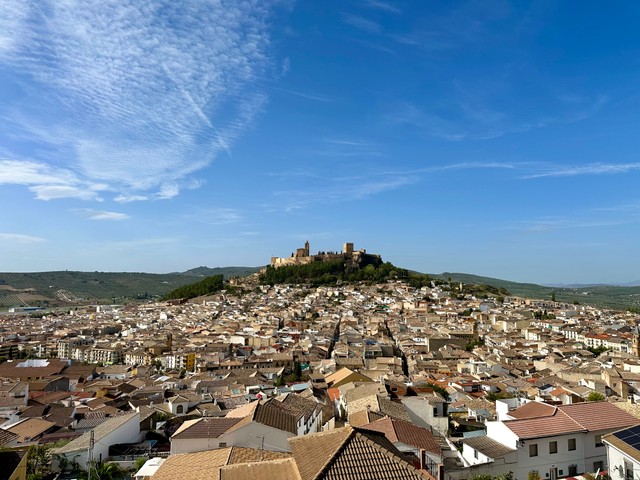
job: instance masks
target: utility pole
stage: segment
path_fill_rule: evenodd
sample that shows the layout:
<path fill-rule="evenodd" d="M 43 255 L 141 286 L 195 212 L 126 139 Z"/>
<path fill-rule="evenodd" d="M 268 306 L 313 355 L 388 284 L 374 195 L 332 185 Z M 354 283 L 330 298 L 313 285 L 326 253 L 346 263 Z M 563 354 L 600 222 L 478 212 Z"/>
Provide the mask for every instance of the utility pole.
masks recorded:
<path fill-rule="evenodd" d="M 261 442 L 260 451 L 260 461 L 263 461 L 264 441 L 264 435 L 259 435 L 256 437 L 260 438 Z"/>
<path fill-rule="evenodd" d="M 88 451 L 88 464 L 87 462 L 88 470 L 88 480 L 91 480 L 91 471 L 93 458 L 94 438 L 94 430 L 90 430 L 90 439 Z"/>

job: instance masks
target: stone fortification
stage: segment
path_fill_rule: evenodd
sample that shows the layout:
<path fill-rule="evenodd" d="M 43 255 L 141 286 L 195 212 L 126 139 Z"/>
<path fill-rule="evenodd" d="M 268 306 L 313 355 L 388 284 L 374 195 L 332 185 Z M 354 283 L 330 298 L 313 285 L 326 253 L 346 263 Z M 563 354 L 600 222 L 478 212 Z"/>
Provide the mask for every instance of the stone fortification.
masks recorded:
<path fill-rule="evenodd" d="M 369 254 L 363 249 L 355 251 L 353 243 L 344 243 L 342 252 L 319 252 L 314 255 L 310 255 L 310 248 L 308 240 L 303 247 L 299 248 L 288 257 L 271 257 L 271 267 L 277 267 L 293 265 L 302 265 L 317 262 L 326 262 L 336 260 L 341 260 L 347 262 L 356 264 L 371 263 L 381 263 L 381 255 Z"/>

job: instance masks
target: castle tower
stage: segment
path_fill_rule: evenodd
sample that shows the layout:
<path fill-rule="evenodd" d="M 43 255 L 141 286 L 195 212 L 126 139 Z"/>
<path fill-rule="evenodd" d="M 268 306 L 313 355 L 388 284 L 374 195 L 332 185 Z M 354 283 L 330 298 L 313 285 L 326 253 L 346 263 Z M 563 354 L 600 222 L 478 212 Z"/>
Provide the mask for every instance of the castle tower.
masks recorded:
<path fill-rule="evenodd" d="M 636 324 L 633 333 L 632 345 L 632 349 L 631 353 L 636 357 L 640 357 L 640 325 Z"/>
<path fill-rule="evenodd" d="M 170 351 L 172 348 L 172 343 L 173 339 L 172 337 L 172 333 L 168 333 L 166 336 L 166 346 Z"/>
<path fill-rule="evenodd" d="M 352 255 L 354 251 L 354 244 L 352 243 L 344 243 L 343 248 L 343 254 L 350 255 Z"/>
<path fill-rule="evenodd" d="M 308 239 L 305 243 L 304 247 L 305 251 L 305 255 L 307 258 L 310 254 L 310 245 Z"/>

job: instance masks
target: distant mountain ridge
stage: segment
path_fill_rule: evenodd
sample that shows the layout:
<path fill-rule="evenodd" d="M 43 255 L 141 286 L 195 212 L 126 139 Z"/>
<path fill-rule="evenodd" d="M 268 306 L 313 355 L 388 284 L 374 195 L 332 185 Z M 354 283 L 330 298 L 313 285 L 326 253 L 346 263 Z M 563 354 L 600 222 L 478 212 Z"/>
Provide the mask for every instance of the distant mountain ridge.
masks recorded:
<path fill-rule="evenodd" d="M 188 275 L 206 277 L 217 275 L 223 275 L 225 279 L 233 277 L 243 277 L 255 273 L 265 267 L 245 267 L 241 266 L 221 267 L 216 267 L 212 268 L 204 266 L 200 266 L 187 270 L 188 271 L 177 273 L 183 275 Z"/>

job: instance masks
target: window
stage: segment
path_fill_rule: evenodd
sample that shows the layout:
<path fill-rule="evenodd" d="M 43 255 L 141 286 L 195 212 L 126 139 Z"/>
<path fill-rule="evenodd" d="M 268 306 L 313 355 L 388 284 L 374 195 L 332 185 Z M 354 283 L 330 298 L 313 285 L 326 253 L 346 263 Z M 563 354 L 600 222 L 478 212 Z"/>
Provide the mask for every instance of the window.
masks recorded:
<path fill-rule="evenodd" d="M 183 413 L 184 412 L 184 408 L 183 405 L 178 405 L 176 409 L 176 413 L 179 414 Z"/>
<path fill-rule="evenodd" d="M 478 451 L 474 449 L 474 458 L 477 459 L 478 459 Z"/>
<path fill-rule="evenodd" d="M 530 444 L 529 447 L 529 456 L 532 457 L 537 457 L 538 455 L 538 445 L 536 444 Z"/>
<path fill-rule="evenodd" d="M 633 480 L 633 464 L 627 460 L 624 460 L 624 478 L 627 480 Z"/>
<path fill-rule="evenodd" d="M 568 450 L 571 451 L 575 451 L 576 449 L 576 440 L 575 438 L 572 438 L 568 439 Z"/>
<path fill-rule="evenodd" d="M 601 447 L 605 445 L 602 442 L 601 435 L 595 435 L 595 447 Z"/>
<path fill-rule="evenodd" d="M 227 445 L 227 443 L 225 442 L 220 442 L 219 444 L 219 448 L 225 448 Z"/>
<path fill-rule="evenodd" d="M 557 441 L 552 441 L 550 442 L 549 443 L 549 454 L 556 454 L 558 451 L 558 446 Z"/>
<path fill-rule="evenodd" d="M 593 463 L 593 472 L 596 472 L 603 469 L 604 465 L 604 462 L 602 461 L 598 461 Z"/>

